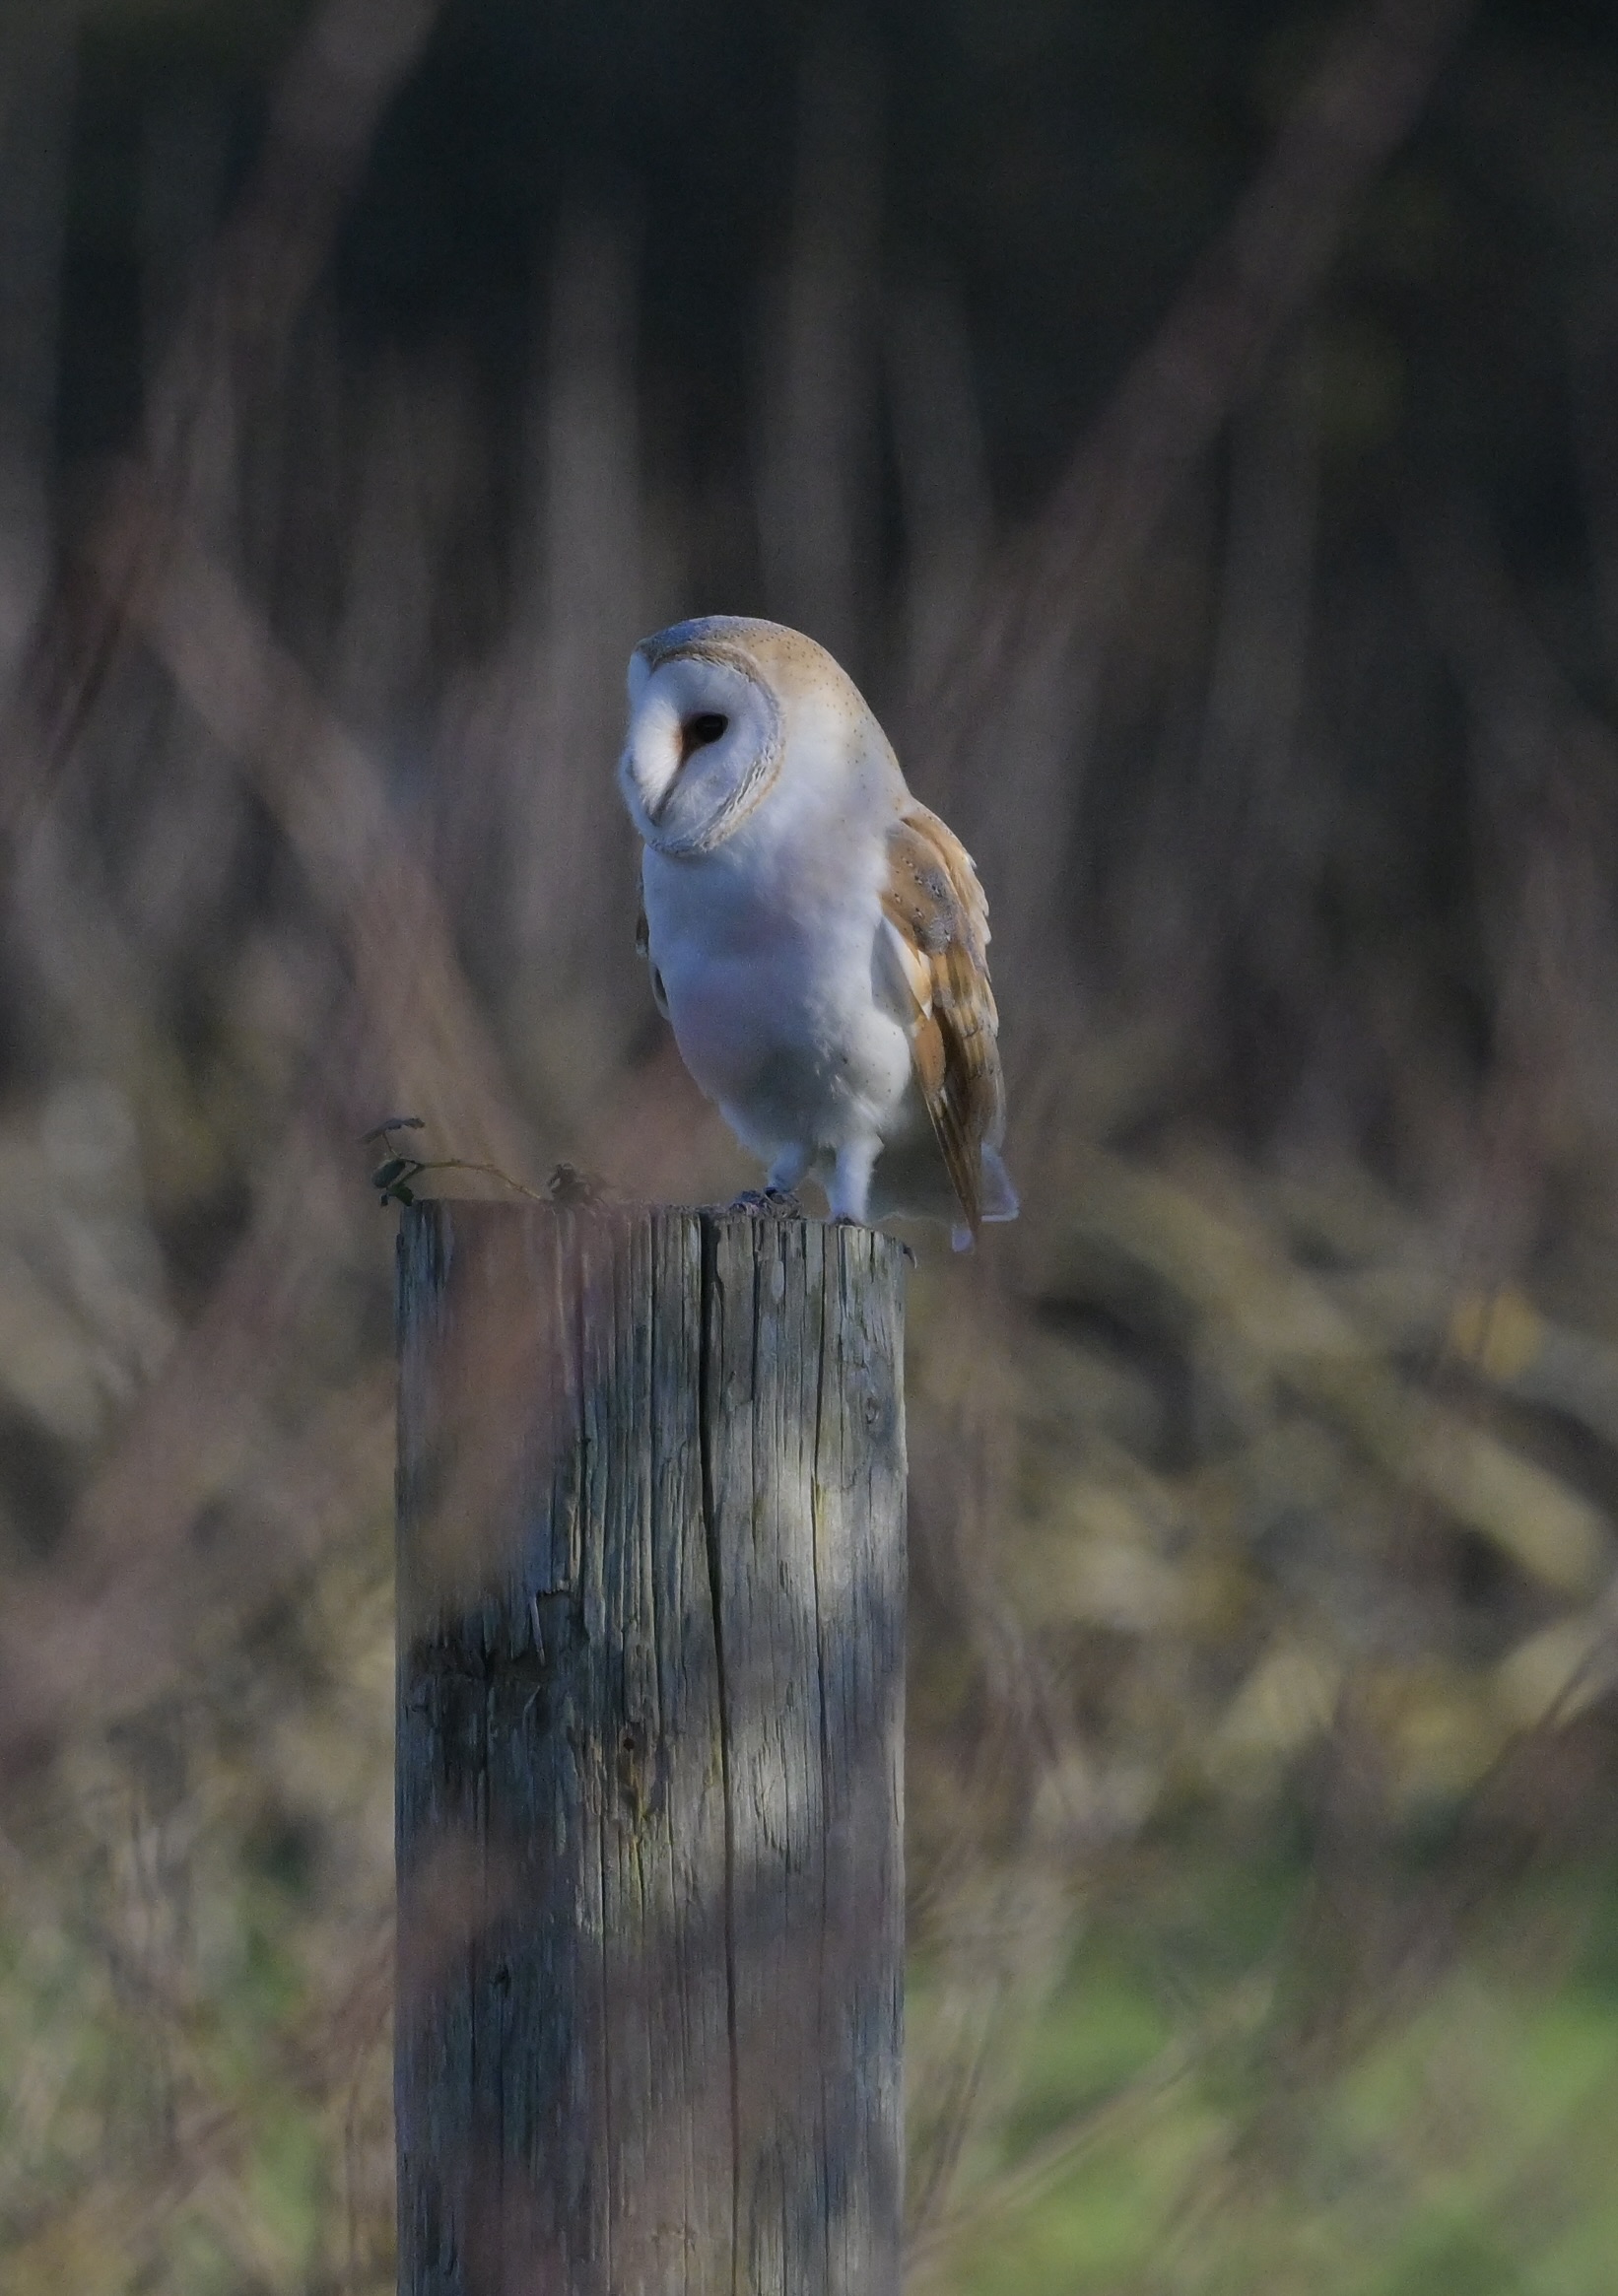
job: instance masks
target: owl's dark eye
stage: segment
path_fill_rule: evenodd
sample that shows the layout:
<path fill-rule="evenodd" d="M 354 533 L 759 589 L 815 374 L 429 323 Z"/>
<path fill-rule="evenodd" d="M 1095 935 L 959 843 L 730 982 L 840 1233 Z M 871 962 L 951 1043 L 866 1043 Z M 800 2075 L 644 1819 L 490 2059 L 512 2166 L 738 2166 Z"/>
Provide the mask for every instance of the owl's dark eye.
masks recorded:
<path fill-rule="evenodd" d="M 729 719 L 721 713 L 708 712 L 700 714 L 685 722 L 682 728 L 681 757 L 682 766 L 697 749 L 710 745 L 720 739 L 728 728 Z"/>

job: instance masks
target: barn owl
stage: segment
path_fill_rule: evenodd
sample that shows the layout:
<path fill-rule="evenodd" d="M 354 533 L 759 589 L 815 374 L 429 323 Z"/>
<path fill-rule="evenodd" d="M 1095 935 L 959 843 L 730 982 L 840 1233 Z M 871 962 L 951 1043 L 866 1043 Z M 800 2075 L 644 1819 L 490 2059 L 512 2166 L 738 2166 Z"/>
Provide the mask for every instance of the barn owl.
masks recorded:
<path fill-rule="evenodd" d="M 832 1218 L 860 1223 L 894 1215 L 950 1220 L 958 1249 L 971 1245 L 982 1221 L 1014 1219 L 1019 1203 L 999 1155 L 1005 1112 L 996 1012 L 986 968 L 987 909 L 970 857 L 943 823 L 914 799 L 873 712 L 834 659 L 808 637 L 767 621 L 717 616 L 684 622 L 641 641 L 629 663 L 629 728 L 618 778 L 642 845 L 640 946 L 686 1065 L 744 1146 L 768 1165 L 768 1190 L 788 1198 L 807 1178 L 823 1186 Z"/>

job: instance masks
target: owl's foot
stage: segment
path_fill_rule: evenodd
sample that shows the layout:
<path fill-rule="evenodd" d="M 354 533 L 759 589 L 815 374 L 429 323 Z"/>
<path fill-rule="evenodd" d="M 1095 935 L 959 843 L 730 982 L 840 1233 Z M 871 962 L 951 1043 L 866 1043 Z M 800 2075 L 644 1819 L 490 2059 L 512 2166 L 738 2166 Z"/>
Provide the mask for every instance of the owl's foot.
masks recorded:
<path fill-rule="evenodd" d="M 868 1214 L 872 1171 L 882 1144 L 873 1137 L 847 1141 L 838 1150 L 834 1172 L 827 1186 L 828 1208 L 834 1223 L 860 1226 L 870 1226 Z"/>
<path fill-rule="evenodd" d="M 568 1162 L 555 1165 L 547 1184 L 547 1191 L 551 1201 L 561 1207 L 573 1209 L 598 1208 L 610 1202 L 612 1191 L 604 1182 Z"/>
<path fill-rule="evenodd" d="M 768 1187 L 762 1191 L 747 1191 L 737 1197 L 728 1208 L 733 1211 L 746 1211 L 767 1217 L 780 1219 L 797 1219 L 803 1217 L 803 1209 L 796 1195 L 789 1190 Z"/>

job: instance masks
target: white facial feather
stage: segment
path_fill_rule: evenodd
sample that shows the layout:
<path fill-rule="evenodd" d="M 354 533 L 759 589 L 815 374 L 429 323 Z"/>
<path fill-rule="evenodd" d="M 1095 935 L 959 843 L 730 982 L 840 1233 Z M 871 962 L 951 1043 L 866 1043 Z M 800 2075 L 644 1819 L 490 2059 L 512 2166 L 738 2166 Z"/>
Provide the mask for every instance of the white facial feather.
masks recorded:
<path fill-rule="evenodd" d="M 680 655 L 652 666 L 639 649 L 630 666 L 631 729 L 621 768 L 621 783 L 634 822 L 646 844 L 666 853 L 697 853 L 719 844 L 762 797 L 779 771 L 781 750 L 780 714 L 772 693 L 733 661 L 709 653 Z"/>
<path fill-rule="evenodd" d="M 947 1218 L 969 1243 L 980 1219 L 1015 1217 L 1017 1201 L 998 1155 L 1004 1117 L 995 1009 L 986 972 L 987 915 L 970 859 L 942 823 L 916 803 L 868 706 L 829 654 L 802 635 L 766 622 L 718 616 L 678 625 L 641 642 L 629 665 L 630 725 L 618 777 L 641 840 L 644 938 L 655 988 L 689 1068 L 743 1142 L 769 1164 L 771 1186 L 790 1190 L 808 1176 L 822 1182 L 834 1216 L 861 1221 L 890 1214 Z"/>

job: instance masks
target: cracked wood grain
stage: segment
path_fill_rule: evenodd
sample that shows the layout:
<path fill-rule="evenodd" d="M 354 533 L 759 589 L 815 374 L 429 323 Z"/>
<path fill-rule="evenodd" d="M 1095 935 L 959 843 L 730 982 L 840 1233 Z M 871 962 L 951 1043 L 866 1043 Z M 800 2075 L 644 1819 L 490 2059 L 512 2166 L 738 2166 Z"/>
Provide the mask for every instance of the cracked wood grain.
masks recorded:
<path fill-rule="evenodd" d="M 902 1247 L 869 1231 L 696 1212 L 421 1203 L 401 1226 L 398 1713 L 400 2289 L 408 2296 L 898 2296 L 901 2200 L 903 1525 Z"/>

